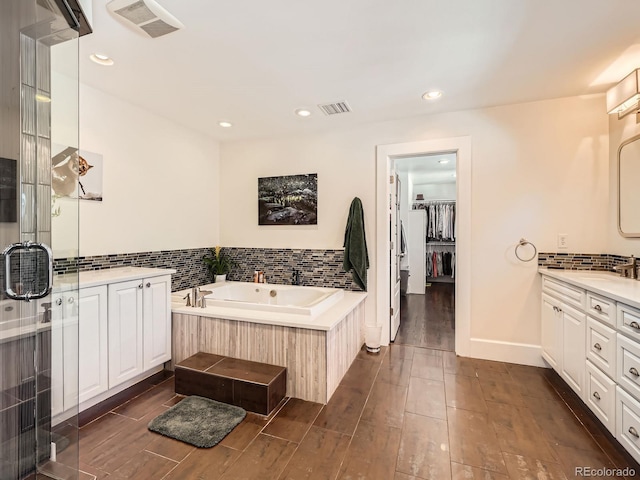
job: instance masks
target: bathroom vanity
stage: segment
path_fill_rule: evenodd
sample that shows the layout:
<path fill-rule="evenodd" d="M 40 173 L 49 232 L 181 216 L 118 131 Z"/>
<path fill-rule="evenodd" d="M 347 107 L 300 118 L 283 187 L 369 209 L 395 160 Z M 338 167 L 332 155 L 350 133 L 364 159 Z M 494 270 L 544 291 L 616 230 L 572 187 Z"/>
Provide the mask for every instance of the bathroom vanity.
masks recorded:
<path fill-rule="evenodd" d="M 541 338 L 542 356 L 573 390 L 633 457 L 640 462 L 640 281 L 622 277 L 609 272 L 569 270 L 556 270 L 541 268 L 542 280 L 541 321 Z"/>
<path fill-rule="evenodd" d="M 83 272 L 79 272 L 79 285 L 78 298 L 74 298 L 73 290 L 65 289 L 64 277 L 58 277 L 51 302 L 51 342 L 59 346 L 52 351 L 65 353 L 52 358 L 52 418 L 64 418 L 66 413 L 75 406 L 77 397 L 81 411 L 98 403 L 149 376 L 163 369 L 163 363 L 171 359 L 171 275 L 176 270 L 148 268 L 126 267 Z M 79 358 L 78 375 L 69 375 L 70 379 L 64 378 L 64 373 L 70 370 L 63 365 L 66 358 Z"/>

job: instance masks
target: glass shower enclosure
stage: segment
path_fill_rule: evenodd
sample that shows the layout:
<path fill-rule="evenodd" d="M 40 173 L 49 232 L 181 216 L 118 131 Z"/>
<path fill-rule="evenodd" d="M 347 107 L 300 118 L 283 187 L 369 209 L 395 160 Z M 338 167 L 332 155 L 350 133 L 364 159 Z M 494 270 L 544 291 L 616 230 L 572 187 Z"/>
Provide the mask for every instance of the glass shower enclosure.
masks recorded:
<path fill-rule="evenodd" d="M 73 259 L 78 257 L 78 43 L 80 27 L 77 14 L 68 0 L 0 0 L 0 226 L 0 371 L 0 479 L 77 479 L 78 472 L 78 274 L 54 275 L 55 258 Z"/>

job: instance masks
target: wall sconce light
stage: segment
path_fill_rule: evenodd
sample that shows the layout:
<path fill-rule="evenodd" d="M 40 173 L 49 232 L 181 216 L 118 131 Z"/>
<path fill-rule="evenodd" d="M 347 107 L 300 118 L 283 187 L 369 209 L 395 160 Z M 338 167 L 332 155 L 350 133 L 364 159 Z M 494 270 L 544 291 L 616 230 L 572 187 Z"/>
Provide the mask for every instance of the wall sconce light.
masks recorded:
<path fill-rule="evenodd" d="M 607 91 L 606 98 L 607 110 L 609 114 L 617 114 L 619 119 L 633 112 L 637 112 L 640 108 L 640 69 L 636 69 Z"/>

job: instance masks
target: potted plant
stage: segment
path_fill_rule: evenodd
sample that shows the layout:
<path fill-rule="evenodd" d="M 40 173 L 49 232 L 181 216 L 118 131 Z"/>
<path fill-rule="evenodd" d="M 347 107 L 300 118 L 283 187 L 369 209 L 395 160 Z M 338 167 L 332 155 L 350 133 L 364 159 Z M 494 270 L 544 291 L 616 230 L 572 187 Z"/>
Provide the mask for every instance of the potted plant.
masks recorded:
<path fill-rule="evenodd" d="M 235 264 L 231 258 L 222 251 L 220 246 L 216 246 L 215 248 L 210 249 L 210 255 L 203 256 L 203 260 L 213 278 L 214 282 L 223 282 L 226 280 L 226 276 Z"/>

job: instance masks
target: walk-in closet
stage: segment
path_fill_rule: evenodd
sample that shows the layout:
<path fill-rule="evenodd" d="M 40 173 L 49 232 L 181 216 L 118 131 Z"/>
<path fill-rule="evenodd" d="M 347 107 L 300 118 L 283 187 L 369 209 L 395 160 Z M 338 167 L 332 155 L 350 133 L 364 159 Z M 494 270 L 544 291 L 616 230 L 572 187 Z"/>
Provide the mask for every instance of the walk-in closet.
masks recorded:
<path fill-rule="evenodd" d="M 456 154 L 447 153 L 396 160 L 396 169 L 400 179 L 407 187 L 400 202 L 400 214 L 406 246 L 400 265 L 404 280 L 401 290 L 401 322 L 395 342 L 405 344 L 451 351 L 455 351 L 455 302 L 456 254 Z"/>

